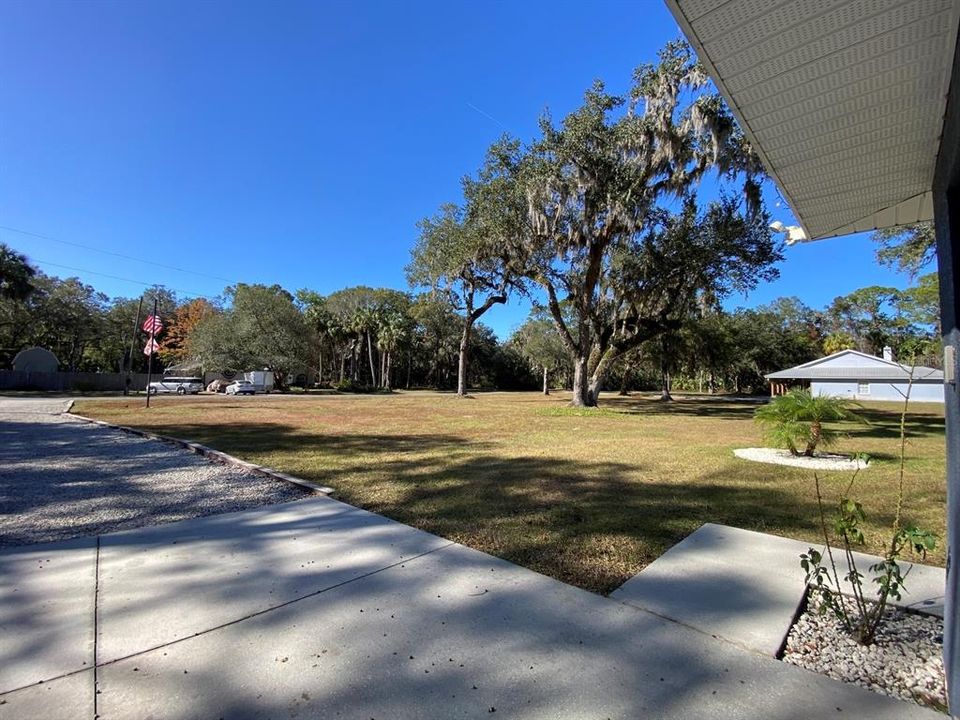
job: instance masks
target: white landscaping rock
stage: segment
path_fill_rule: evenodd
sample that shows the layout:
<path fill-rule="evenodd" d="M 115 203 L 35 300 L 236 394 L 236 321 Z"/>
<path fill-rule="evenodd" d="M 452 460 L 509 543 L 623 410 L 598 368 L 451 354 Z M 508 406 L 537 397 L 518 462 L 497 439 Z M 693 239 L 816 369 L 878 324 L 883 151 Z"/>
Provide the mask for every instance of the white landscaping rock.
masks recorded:
<path fill-rule="evenodd" d="M 835 454 L 819 454 L 814 457 L 798 456 L 792 455 L 788 450 L 769 448 L 746 448 L 734 450 L 734 455 L 742 459 L 758 462 L 791 466 L 813 470 L 825 470 L 850 471 L 866 469 L 869 465 L 866 460 Z"/>
<path fill-rule="evenodd" d="M 845 631 L 837 618 L 828 609 L 826 613 L 819 613 L 820 601 L 816 593 L 811 593 L 809 607 L 798 619 L 789 633 L 783 656 L 785 662 L 881 693 L 929 707 L 942 708 L 947 702 L 942 658 L 943 622 L 940 618 L 908 612 L 893 608 L 886 610 L 885 619 L 878 629 L 874 643 L 869 646 L 861 646 Z M 848 612 L 855 612 L 852 601 L 846 600 Z"/>

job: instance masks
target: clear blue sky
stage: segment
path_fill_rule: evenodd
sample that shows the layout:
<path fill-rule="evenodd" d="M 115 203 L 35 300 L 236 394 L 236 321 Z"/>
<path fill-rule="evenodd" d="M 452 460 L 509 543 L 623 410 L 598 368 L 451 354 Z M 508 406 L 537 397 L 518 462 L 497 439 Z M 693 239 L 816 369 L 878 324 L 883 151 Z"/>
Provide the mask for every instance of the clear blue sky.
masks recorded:
<path fill-rule="evenodd" d="M 548 107 L 556 118 L 574 108 L 593 78 L 603 78 L 614 92 L 627 89 L 632 69 L 680 31 L 660 0 L 624 2 L 317 2 L 48 2 L 40 0 L 0 0 L 0 225 L 242 282 L 278 283 L 291 290 L 308 287 L 324 293 L 355 284 L 405 288 L 404 270 L 418 220 L 459 195 L 459 177 L 476 169 L 487 146 L 506 130 L 526 140 L 535 135 L 537 116 Z M 789 248 L 780 280 L 727 304 L 753 306 L 783 295 L 795 295 L 816 308 L 865 284 L 905 285 L 905 279 L 875 266 L 870 239 L 860 236 Z M 184 293 L 219 295 L 225 280 L 156 267 L 2 229 L 0 239 L 28 255 L 44 272 L 78 276 L 111 296 L 137 296 L 142 286 L 57 265 L 169 286 Z M 517 302 L 489 313 L 484 320 L 503 337 L 525 317 L 527 307 Z M 792 222 L 785 209 L 770 207 L 775 219 Z"/>

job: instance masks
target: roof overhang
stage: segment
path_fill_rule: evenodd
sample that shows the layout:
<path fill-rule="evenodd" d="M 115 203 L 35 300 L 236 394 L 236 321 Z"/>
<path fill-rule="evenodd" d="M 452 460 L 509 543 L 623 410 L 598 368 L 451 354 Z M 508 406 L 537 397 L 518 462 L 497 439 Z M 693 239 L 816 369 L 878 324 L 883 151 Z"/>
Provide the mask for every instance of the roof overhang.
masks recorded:
<path fill-rule="evenodd" d="M 923 384 L 930 383 L 943 384 L 943 372 L 932 368 L 918 368 L 913 371 L 898 371 L 879 368 L 847 367 L 831 368 L 797 368 L 771 373 L 764 376 L 767 380 L 778 380 L 782 379 L 863 382 L 904 383 Z"/>
<path fill-rule="evenodd" d="M 816 239 L 933 220 L 932 190 L 957 42 L 960 2 L 947 0 L 665 0 L 810 239 Z"/>

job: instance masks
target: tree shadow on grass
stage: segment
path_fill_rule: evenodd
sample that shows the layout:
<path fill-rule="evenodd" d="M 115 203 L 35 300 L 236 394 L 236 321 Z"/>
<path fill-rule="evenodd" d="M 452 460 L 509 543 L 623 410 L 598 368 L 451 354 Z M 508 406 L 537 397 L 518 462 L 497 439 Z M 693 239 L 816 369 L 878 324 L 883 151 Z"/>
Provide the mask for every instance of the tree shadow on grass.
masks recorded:
<path fill-rule="evenodd" d="M 258 452 L 271 453 L 271 466 L 335 488 L 338 499 L 498 556 L 591 591 L 608 593 L 706 521 L 760 530 L 774 526 L 781 533 L 813 531 L 816 506 L 773 484 L 725 483 L 730 474 L 679 481 L 650 475 L 657 471 L 641 464 L 604 460 L 586 461 L 539 455 L 507 455 L 493 443 L 466 440 L 452 435 L 410 435 L 314 433 L 283 425 L 267 424 L 225 428 L 196 425 L 166 427 L 164 432 L 201 441 L 223 451 L 256 460 Z"/>
<path fill-rule="evenodd" d="M 724 398 L 688 398 L 679 396 L 665 403 L 658 398 L 631 396 L 627 397 L 615 396 L 602 396 L 599 403 L 602 409 L 611 410 L 630 415 L 692 417 L 700 417 L 720 419 L 736 419 L 747 420 L 752 419 L 754 411 L 761 403 L 760 401 L 734 401 Z"/>
<path fill-rule="evenodd" d="M 785 534 L 810 531 L 816 507 L 775 484 L 730 482 L 730 473 L 676 480 L 656 475 L 656 468 L 610 460 L 574 460 L 546 455 L 505 454 L 503 446 L 483 441 L 467 441 L 453 434 L 361 434 L 311 431 L 278 422 L 229 426 L 193 424 L 166 425 L 158 429 L 166 435 L 197 441 L 217 449 L 333 488 L 344 501 L 513 561 L 578 586 L 603 594 L 612 590 L 706 521 L 760 530 L 770 526 Z M 100 503 L 129 505 L 134 516 L 121 527 L 156 524 L 156 509 L 170 504 L 161 480 L 153 484 L 131 481 L 129 476 L 148 474 L 158 452 L 172 465 L 197 458 L 184 450 L 149 442 L 142 445 L 149 457 L 103 462 L 105 433 L 91 433 L 83 443 L 72 443 L 72 467 L 47 473 L 41 466 L 24 482 L 46 484 L 49 491 L 18 496 L 18 511 L 43 508 L 70 513 L 69 504 L 95 497 Z M 56 434 L 47 441 L 35 438 L 33 451 L 40 457 L 56 451 L 63 438 Z M 201 482 L 192 496 L 176 500 L 182 505 L 209 503 Z M 95 473 L 97 483 L 76 482 Z M 76 432 L 76 426 L 67 425 L 58 433 Z"/>
<path fill-rule="evenodd" d="M 844 425 L 844 432 L 852 437 L 888 439 L 900 439 L 900 412 L 890 410 L 886 411 L 875 408 L 858 408 L 854 411 L 866 422 L 862 424 L 849 423 Z M 905 434 L 907 438 L 933 437 L 944 436 L 945 432 L 945 418 L 941 415 L 912 412 L 908 412 L 905 427 Z"/>

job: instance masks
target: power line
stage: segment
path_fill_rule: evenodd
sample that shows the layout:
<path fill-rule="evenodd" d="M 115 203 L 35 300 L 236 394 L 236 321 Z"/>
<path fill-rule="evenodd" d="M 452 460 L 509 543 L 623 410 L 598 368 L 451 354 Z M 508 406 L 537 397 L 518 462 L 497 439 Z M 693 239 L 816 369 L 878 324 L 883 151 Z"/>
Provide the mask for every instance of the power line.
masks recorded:
<path fill-rule="evenodd" d="M 135 284 L 150 288 L 155 287 L 162 287 L 182 295 L 190 297 L 202 298 L 210 300 L 216 300 L 216 297 L 184 290 L 167 286 L 159 283 L 149 283 L 142 281 L 89 270 L 32 258 L 32 262 L 43 265 L 80 272 L 116 280 Z"/>
<path fill-rule="evenodd" d="M 7 226 L 0 225 L 0 230 L 5 230 L 11 232 L 47 240 L 58 243 L 129 260 L 180 272 L 222 281 L 233 285 L 235 281 L 222 277 L 169 265 L 124 254 L 96 248 L 88 245 L 64 240 Z"/>

